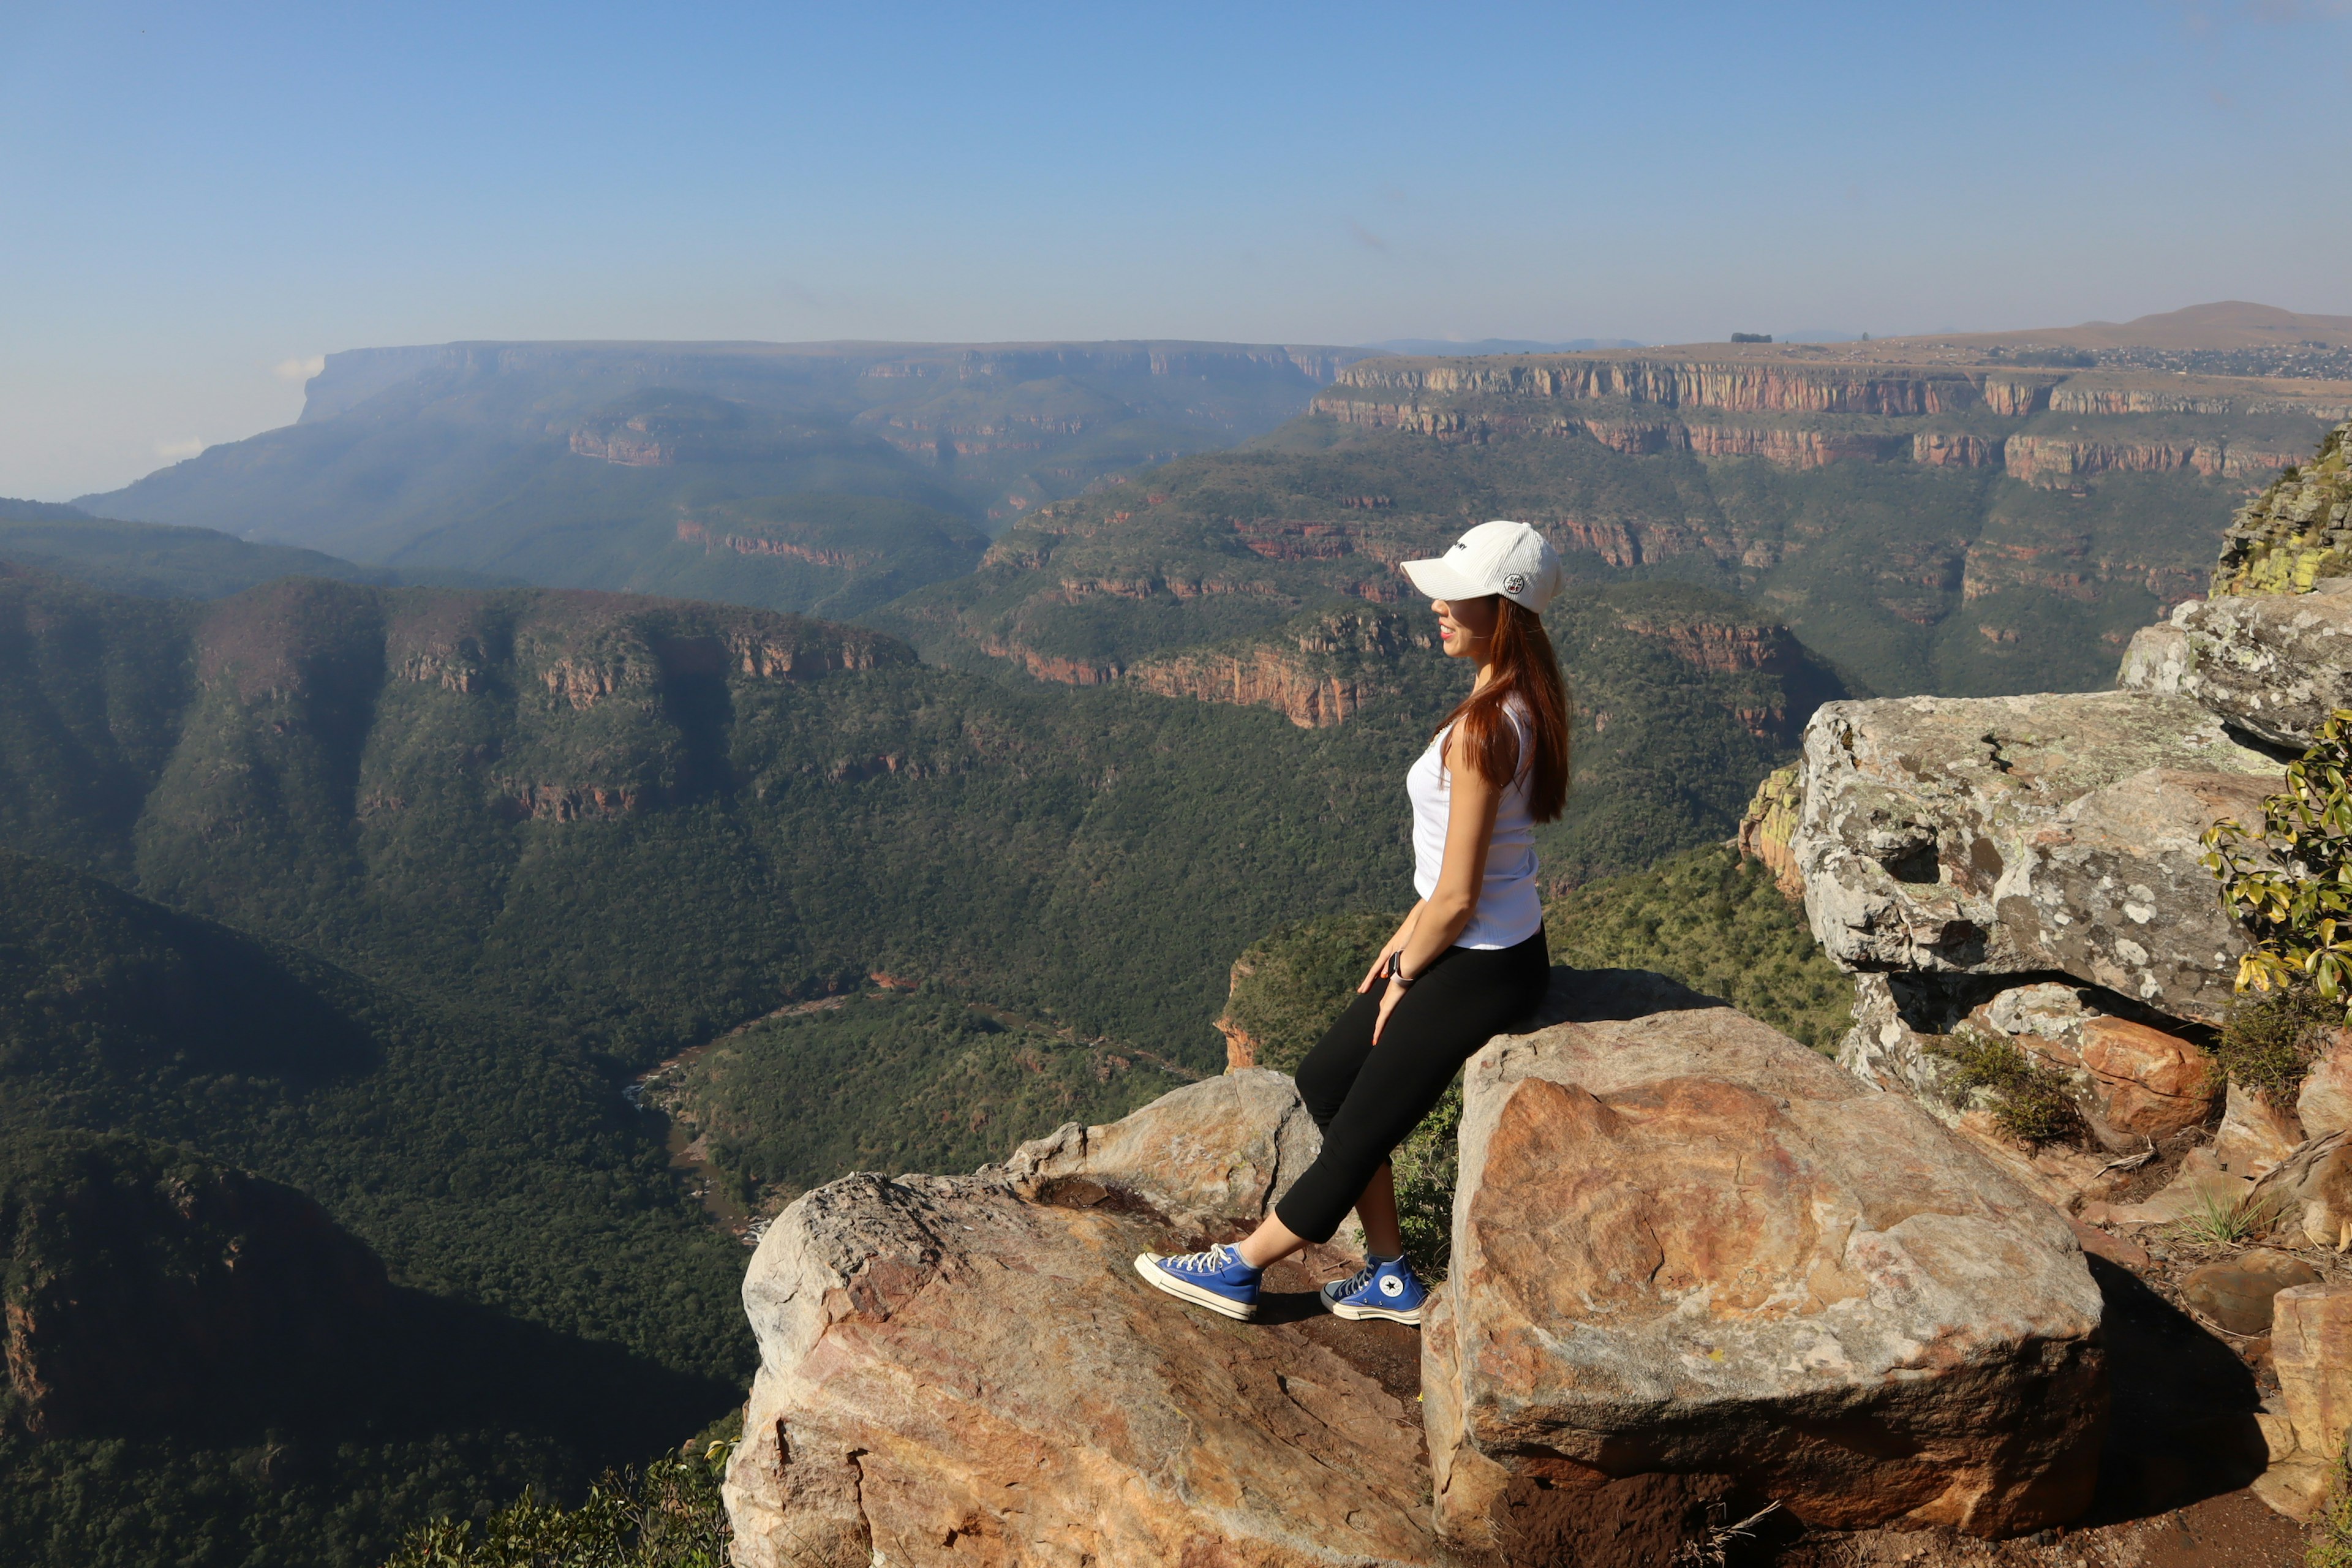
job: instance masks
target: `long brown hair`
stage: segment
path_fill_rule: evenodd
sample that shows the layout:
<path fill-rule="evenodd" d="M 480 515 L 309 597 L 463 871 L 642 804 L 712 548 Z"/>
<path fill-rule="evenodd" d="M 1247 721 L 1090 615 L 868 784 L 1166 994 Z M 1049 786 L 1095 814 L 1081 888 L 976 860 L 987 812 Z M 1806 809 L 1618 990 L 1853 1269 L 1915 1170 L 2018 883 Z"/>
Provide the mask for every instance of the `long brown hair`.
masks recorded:
<path fill-rule="evenodd" d="M 1534 749 L 1528 791 L 1528 810 L 1537 822 L 1551 822 L 1562 815 L 1570 781 L 1570 750 L 1568 695 L 1553 647 L 1538 615 L 1499 595 L 1493 596 L 1498 611 L 1488 656 L 1494 673 L 1486 685 L 1469 695 L 1447 716 L 1444 724 L 1457 724 L 1475 768 L 1498 792 L 1507 789 L 1520 772 L 1518 730 L 1504 717 L 1506 703 L 1518 698 L 1529 718 Z"/>

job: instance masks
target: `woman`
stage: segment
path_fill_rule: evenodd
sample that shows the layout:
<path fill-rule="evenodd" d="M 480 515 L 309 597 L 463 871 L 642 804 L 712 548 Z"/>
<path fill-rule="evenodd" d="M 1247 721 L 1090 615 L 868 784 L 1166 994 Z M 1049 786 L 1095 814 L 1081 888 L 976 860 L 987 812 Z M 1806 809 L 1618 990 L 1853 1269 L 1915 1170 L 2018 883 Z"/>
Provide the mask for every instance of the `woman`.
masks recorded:
<path fill-rule="evenodd" d="M 1258 1228 L 1244 1240 L 1179 1257 L 1140 1254 L 1136 1269 L 1155 1288 L 1238 1320 L 1254 1318 L 1264 1268 L 1333 1234 L 1351 1205 L 1364 1226 L 1368 1259 L 1352 1279 L 1322 1287 L 1324 1303 L 1340 1317 L 1419 1323 L 1426 1291 L 1403 1258 L 1389 1156 L 1438 1100 L 1465 1059 L 1495 1034 L 1525 1018 L 1541 999 L 1549 976 L 1531 830 L 1561 814 L 1569 779 L 1569 731 L 1565 688 L 1539 615 L 1559 585 L 1558 556 L 1533 528 L 1499 520 L 1471 528 L 1443 558 L 1403 563 L 1410 581 L 1433 598 L 1447 657 L 1476 661 L 1476 682 L 1408 773 L 1419 900 L 1381 950 L 1350 1005 L 1300 1066 L 1297 1087 L 1325 1137 L 1321 1152 Z"/>

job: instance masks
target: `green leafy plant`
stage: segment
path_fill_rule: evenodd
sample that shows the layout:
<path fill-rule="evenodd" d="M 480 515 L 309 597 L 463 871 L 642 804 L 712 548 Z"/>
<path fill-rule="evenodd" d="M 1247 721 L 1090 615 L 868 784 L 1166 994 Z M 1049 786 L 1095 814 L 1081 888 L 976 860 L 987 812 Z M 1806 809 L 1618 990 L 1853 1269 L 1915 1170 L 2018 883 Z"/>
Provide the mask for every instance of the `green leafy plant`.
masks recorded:
<path fill-rule="evenodd" d="M 444 1519 L 418 1528 L 408 1535 L 384 1568 L 727 1568 L 731 1531 L 718 1489 L 721 1468 L 732 1444 L 712 1443 L 703 1458 L 674 1458 L 654 1461 L 641 1472 L 610 1472 L 591 1488 L 584 1502 L 572 1510 L 541 1501 L 530 1494 L 490 1516 L 478 1529 L 467 1521 Z"/>
<path fill-rule="evenodd" d="M 1979 1089 L 1988 1091 L 1995 1123 L 2011 1137 L 2037 1145 L 2066 1138 L 2081 1131 L 2081 1120 L 2063 1074 L 2032 1058 L 2011 1041 L 1965 1028 L 1931 1047 L 1935 1054 L 1958 1065 L 1953 1087 L 1964 1095 Z"/>
<path fill-rule="evenodd" d="M 2202 863 L 2221 879 L 2223 904 L 2248 924 L 2253 942 L 2239 962 L 2237 990 L 2270 992 L 2306 984 L 2341 1016 L 2352 1016 L 2352 789 L 2347 789 L 2347 772 L 2352 769 L 2352 710 L 2336 710 L 2328 719 L 2313 747 L 2287 768 L 2287 790 L 2265 800 L 2261 828 L 2252 831 L 2232 818 L 2217 822 L 2204 834 Z"/>

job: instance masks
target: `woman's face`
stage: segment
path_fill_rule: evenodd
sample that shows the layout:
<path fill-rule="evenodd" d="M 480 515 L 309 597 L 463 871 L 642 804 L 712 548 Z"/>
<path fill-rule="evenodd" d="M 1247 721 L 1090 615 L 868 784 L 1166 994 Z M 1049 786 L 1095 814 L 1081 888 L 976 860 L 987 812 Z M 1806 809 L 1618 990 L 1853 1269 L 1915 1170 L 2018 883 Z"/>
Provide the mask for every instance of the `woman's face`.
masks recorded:
<path fill-rule="evenodd" d="M 1467 599 L 1433 601 L 1432 607 L 1439 621 L 1444 653 L 1449 657 L 1483 658 L 1499 618 L 1499 596 L 1491 595 Z"/>

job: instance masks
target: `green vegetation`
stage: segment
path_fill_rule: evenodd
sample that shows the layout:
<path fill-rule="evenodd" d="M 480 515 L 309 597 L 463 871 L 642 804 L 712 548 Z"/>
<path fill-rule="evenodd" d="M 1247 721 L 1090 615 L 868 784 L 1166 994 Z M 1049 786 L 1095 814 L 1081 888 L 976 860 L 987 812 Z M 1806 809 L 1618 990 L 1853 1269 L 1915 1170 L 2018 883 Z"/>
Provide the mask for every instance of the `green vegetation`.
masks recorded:
<path fill-rule="evenodd" d="M 282 576 L 301 574 L 355 582 L 389 583 L 395 575 L 383 569 L 361 567 L 317 551 L 250 542 L 206 528 L 169 526 L 93 518 L 67 507 L 34 509 L 0 501 L 0 561 L 50 572 L 100 588 L 153 597 L 220 598 Z"/>
<path fill-rule="evenodd" d="M 2327 1500 L 2312 1523 L 2305 1557 L 2305 1568 L 2352 1568 L 2352 1460 L 2341 1455 L 2335 1461 L 2333 1481 Z"/>
<path fill-rule="evenodd" d="M 2276 1108 L 2292 1110 L 2304 1079 L 2345 1020 L 2342 1005 L 2322 999 L 2309 984 L 2290 984 L 2270 991 L 2257 991 L 2235 997 L 2214 1042 L 2213 1054 L 2230 1081 L 2257 1092 Z"/>
<path fill-rule="evenodd" d="M 1271 629 L 1299 610 L 1337 598 L 1393 601 L 1402 592 L 1393 562 L 1438 552 L 1472 520 L 1517 516 L 1547 529 L 1577 582 L 1676 579 L 1742 595 L 1858 687 L 1961 695 L 2101 688 L 2110 683 L 2125 641 L 2165 603 L 2200 589 L 2238 485 L 2189 473 L 2103 473 L 2066 484 L 2023 484 L 1996 468 L 1851 460 L 1790 468 L 1759 458 L 1702 458 L 1684 450 L 1629 456 L 1580 434 L 1505 435 L 1530 409 L 1500 401 L 1461 412 L 1497 422 L 1488 439 L 1456 443 L 1306 416 L 1240 451 L 1194 456 L 1017 520 L 977 573 L 911 594 L 869 617 L 943 662 L 976 663 L 1006 647 L 1098 666 Z M 2152 416 L 2110 424 L 2087 418 L 2053 426 L 2053 437 L 2193 441 L 2215 435 L 2215 420 Z M 1909 425 L 1853 416 L 1755 416 L 1741 422 L 1909 446 Z M 2309 420 L 2240 421 L 2250 438 L 2302 445 Z M 1576 404 L 1575 417 L 1657 419 L 1658 408 Z M 1957 435 L 1996 444 L 2016 426 L 1988 415 Z"/>
<path fill-rule="evenodd" d="M 1391 1166 L 1399 1212 L 1401 1237 L 1417 1272 L 1432 1282 L 1444 1279 L 1450 1270 L 1453 1209 L 1458 1177 L 1458 1130 L 1463 1109 L 1461 1086 L 1457 1079 L 1419 1126 L 1392 1154 Z"/>
<path fill-rule="evenodd" d="M 1930 1050 L 1958 1066 L 1951 1088 L 1964 1099 L 1983 1090 L 1997 1126 L 2008 1136 L 2036 1146 L 2074 1136 L 2081 1131 L 2081 1120 L 2063 1075 L 2030 1057 L 2011 1040 L 1966 1027 L 1931 1044 Z"/>
<path fill-rule="evenodd" d="M 2261 828 L 2251 830 L 2232 819 L 2216 823 L 2204 833 L 2202 863 L 2219 878 L 2223 905 L 2247 923 L 2253 942 L 2241 959 L 2235 987 L 2241 994 L 2305 986 L 2352 1020 L 2352 791 L 2346 779 L 2352 767 L 2352 710 L 2332 713 L 2313 747 L 2287 767 L 2285 792 L 2266 798 Z"/>
<path fill-rule="evenodd" d="M 2233 1196 L 2211 1188 L 2200 1189 L 2192 1210 L 2171 1227 L 2179 1236 L 2210 1247 L 2234 1248 L 2248 1245 L 2273 1232 L 2285 1200 L 2276 1193 L 2252 1193 Z"/>
<path fill-rule="evenodd" d="M 1717 846 L 1673 857 L 1648 869 L 1553 894 L 1546 916 L 1553 963 L 1584 968 L 1639 967 L 1663 973 L 1700 993 L 1717 996 L 1817 1050 L 1831 1053 L 1852 1023 L 1853 982 L 1823 954 L 1806 924 L 1803 909 L 1780 891 L 1769 870 L 1727 848 Z"/>
<path fill-rule="evenodd" d="M 290 1339 L 247 1407 L 126 1419 L 125 1428 L 37 1441 L 0 1422 L 0 1555 L 10 1561 L 128 1568 L 168 1558 L 194 1568 L 263 1563 L 372 1564 L 418 1520 L 488 1508 L 529 1484 L 557 1496 L 725 1408 L 747 1368 L 748 1344 L 732 1301 L 741 1252 L 691 1211 L 642 1126 L 577 1045 L 509 1017 L 401 999 L 328 963 L 152 904 L 63 868 L 0 850 L 0 1142 L 19 1168 L 12 1192 L 86 1190 L 89 1133 L 131 1133 L 180 1152 L 100 1184 L 206 1190 L 190 1173 L 226 1163 L 300 1189 L 383 1258 L 395 1289 L 358 1348 L 337 1352 L 338 1376 L 314 1386 Z M 82 1202 L 42 1201 L 45 1272 L 65 1266 L 103 1281 L 140 1257 L 181 1271 L 185 1243 L 142 1234 Z M 260 1300 L 222 1320 L 231 1326 L 268 1321 Z"/>
<path fill-rule="evenodd" d="M 1017 1143 L 1067 1121 L 1110 1121 L 1186 1081 L 1160 1066 L 1108 1046 L 1042 1029 L 929 984 L 914 994 L 869 993 L 757 1024 L 717 1042 L 656 1088 L 654 1096 L 707 1140 L 711 1161 L 734 1183 L 740 1201 L 772 1210 L 798 1193 L 849 1171 L 960 1172 L 1003 1156 Z"/>
<path fill-rule="evenodd" d="M 732 1533 L 718 1489 L 729 1444 L 713 1444 L 707 1457 L 656 1459 L 642 1471 L 610 1472 L 593 1486 L 579 1507 L 568 1509 L 528 1496 L 488 1517 L 478 1532 L 469 1521 L 443 1520 L 411 1532 L 383 1568 L 728 1568 Z"/>

